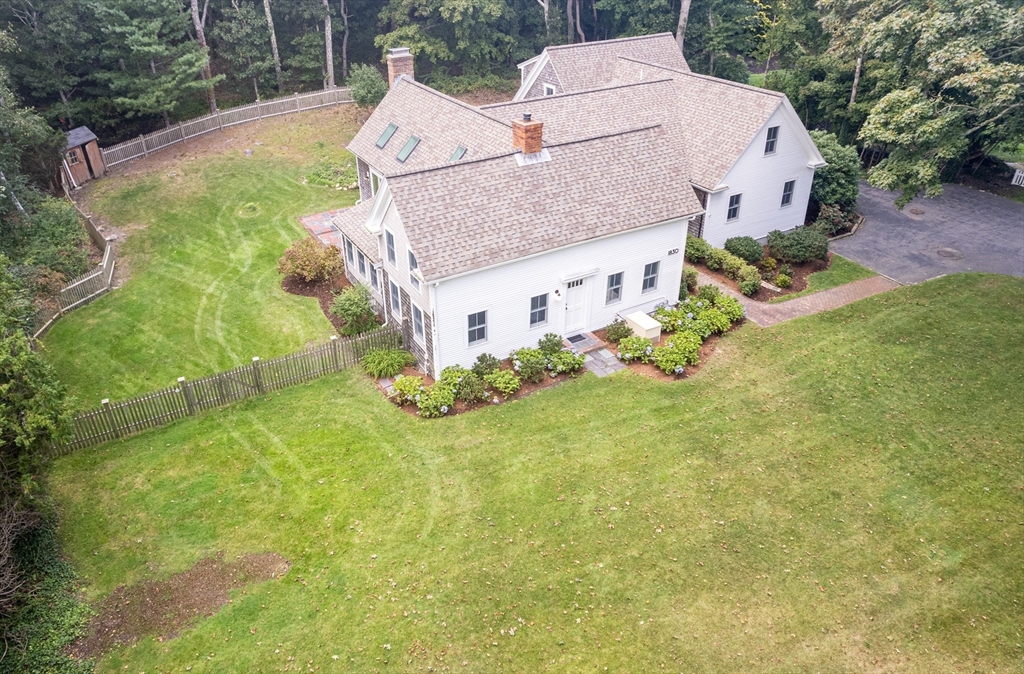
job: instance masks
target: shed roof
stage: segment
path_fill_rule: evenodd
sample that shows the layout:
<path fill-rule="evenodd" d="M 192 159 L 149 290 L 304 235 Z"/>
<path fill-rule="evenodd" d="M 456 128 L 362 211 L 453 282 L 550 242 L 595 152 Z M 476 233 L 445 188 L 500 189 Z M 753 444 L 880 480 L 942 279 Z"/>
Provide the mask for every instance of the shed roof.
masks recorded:
<path fill-rule="evenodd" d="M 86 126 L 79 126 L 67 132 L 67 139 L 66 150 L 83 145 L 93 140 L 97 140 L 97 136 Z"/>

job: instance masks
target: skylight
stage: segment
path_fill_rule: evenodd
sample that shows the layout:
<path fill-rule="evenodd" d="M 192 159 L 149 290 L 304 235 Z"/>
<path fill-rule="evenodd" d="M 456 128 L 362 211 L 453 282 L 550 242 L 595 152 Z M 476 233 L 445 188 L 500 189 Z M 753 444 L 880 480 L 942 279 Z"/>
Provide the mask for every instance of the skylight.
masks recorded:
<path fill-rule="evenodd" d="M 420 139 L 415 136 L 411 136 L 396 157 L 399 162 L 405 162 L 417 146 Z"/>
<path fill-rule="evenodd" d="M 376 145 L 379 149 L 383 149 L 397 130 L 397 125 L 393 123 L 389 123 L 385 130 L 377 140 Z"/>
<path fill-rule="evenodd" d="M 452 155 L 449 161 L 454 162 L 461 160 L 465 155 L 467 151 L 466 147 L 460 145 L 456 149 Z"/>

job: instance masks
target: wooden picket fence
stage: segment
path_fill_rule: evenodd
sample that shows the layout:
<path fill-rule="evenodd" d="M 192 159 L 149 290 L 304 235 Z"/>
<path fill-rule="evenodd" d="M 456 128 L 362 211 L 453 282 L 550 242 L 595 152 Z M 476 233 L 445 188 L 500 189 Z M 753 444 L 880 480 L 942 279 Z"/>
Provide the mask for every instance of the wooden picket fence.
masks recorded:
<path fill-rule="evenodd" d="M 262 101 L 205 115 L 150 134 L 146 134 L 101 150 L 104 165 L 108 167 L 146 156 L 150 153 L 210 132 L 269 117 L 329 106 L 353 102 L 349 88 L 334 88 Z"/>
<path fill-rule="evenodd" d="M 332 336 L 328 343 L 288 355 L 265 361 L 255 356 L 251 363 L 223 372 L 191 381 L 181 376 L 174 386 L 118 402 L 103 400 L 100 407 L 78 414 L 74 420 L 72 437 L 65 445 L 52 448 L 52 455 L 59 456 L 77 450 L 128 436 L 204 410 L 221 407 L 254 396 L 262 395 L 354 366 L 371 350 L 400 346 L 400 331 L 396 326 L 390 326 L 356 337 L 344 339 Z"/>

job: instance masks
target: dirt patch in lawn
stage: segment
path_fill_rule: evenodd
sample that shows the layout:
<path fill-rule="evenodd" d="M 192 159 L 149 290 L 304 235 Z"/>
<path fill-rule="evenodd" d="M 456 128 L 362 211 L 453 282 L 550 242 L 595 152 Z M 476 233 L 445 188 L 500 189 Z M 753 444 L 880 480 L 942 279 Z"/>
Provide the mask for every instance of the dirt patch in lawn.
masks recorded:
<path fill-rule="evenodd" d="M 784 265 L 789 267 L 793 273 L 791 277 L 792 281 L 790 287 L 778 292 L 762 286 L 751 298 L 756 301 L 767 302 L 775 298 L 803 291 L 808 287 L 808 277 L 813 274 L 829 268 L 834 254 L 829 252 L 826 260 L 816 260 L 805 263 Z M 692 267 L 735 291 L 740 292 L 738 283 L 734 280 L 729 278 L 721 271 L 713 271 L 709 269 L 702 263 L 691 263 Z M 771 283 L 778 269 L 771 273 L 759 268 L 764 279 Z"/>
<path fill-rule="evenodd" d="M 345 321 L 329 312 L 334 300 L 334 295 L 352 285 L 343 274 L 339 274 L 329 280 L 325 281 L 307 282 L 295 276 L 286 276 L 282 281 L 282 288 L 288 293 L 299 296 L 316 298 L 325 317 L 330 321 L 336 332 L 340 333 Z"/>
<path fill-rule="evenodd" d="M 87 628 L 86 635 L 69 648 L 69 655 L 83 659 L 98 656 L 116 645 L 129 645 L 146 636 L 157 635 L 159 640 L 172 638 L 200 618 L 214 615 L 221 606 L 231 602 L 229 591 L 254 583 L 280 577 L 289 571 L 290 563 L 277 553 L 270 553 L 241 555 L 233 561 L 225 562 L 222 554 L 202 560 L 190 569 L 175 575 L 164 581 L 146 581 L 130 587 L 121 586 L 96 606 L 97 614 Z"/>

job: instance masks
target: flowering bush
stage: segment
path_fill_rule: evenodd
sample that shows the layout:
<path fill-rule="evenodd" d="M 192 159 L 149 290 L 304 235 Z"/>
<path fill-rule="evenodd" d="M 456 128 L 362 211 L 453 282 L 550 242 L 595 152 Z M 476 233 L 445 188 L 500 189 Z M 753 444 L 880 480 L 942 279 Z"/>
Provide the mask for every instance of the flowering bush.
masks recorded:
<path fill-rule="evenodd" d="M 536 383 L 541 381 L 547 368 L 547 360 L 543 352 L 538 349 L 530 348 L 522 348 L 511 353 L 510 360 L 512 361 L 513 369 L 522 379 Z"/>
<path fill-rule="evenodd" d="M 397 401 L 400 405 L 411 404 L 418 404 L 425 389 L 422 383 L 422 377 L 406 377 L 400 376 L 393 382 L 393 390 L 391 397 Z"/>
<path fill-rule="evenodd" d="M 584 365 L 585 357 L 583 354 L 579 354 L 569 349 L 563 349 L 553 355 L 549 358 L 549 368 L 555 374 L 559 374 L 566 373 L 574 376 Z"/>
<path fill-rule="evenodd" d="M 841 207 L 837 205 L 833 205 L 823 204 L 815 221 L 810 227 L 816 231 L 828 237 L 834 236 L 842 230 L 850 225 L 852 221 L 852 215 L 845 213 Z"/>
<path fill-rule="evenodd" d="M 779 272 L 775 279 L 775 285 L 781 288 L 789 288 L 792 283 L 792 278 L 788 275 Z"/>
<path fill-rule="evenodd" d="M 538 348 L 544 355 L 549 357 L 561 351 L 563 347 L 563 341 L 562 337 L 554 333 L 546 333 L 538 342 Z"/>
<path fill-rule="evenodd" d="M 745 314 L 744 309 L 738 300 L 730 296 L 722 294 L 717 297 L 713 303 L 714 307 L 724 315 L 728 319 L 730 323 L 734 323 L 744 318 Z"/>
<path fill-rule="evenodd" d="M 426 388 L 420 395 L 418 403 L 420 415 L 426 418 L 434 418 L 444 416 L 453 408 L 455 399 L 455 391 L 450 387 L 441 382 L 437 382 L 434 386 Z"/>
<path fill-rule="evenodd" d="M 606 329 L 606 336 L 609 341 L 616 343 L 620 342 L 623 339 L 633 335 L 632 329 L 628 326 L 624 320 L 620 319 L 615 319 Z"/>
<path fill-rule="evenodd" d="M 278 261 L 277 269 L 279 273 L 289 276 L 295 276 L 307 282 L 326 281 L 343 270 L 343 262 L 341 256 L 341 251 L 336 245 L 325 246 L 312 238 L 306 237 L 291 245 Z"/>
<path fill-rule="evenodd" d="M 650 362 L 653 352 L 653 346 L 651 340 L 645 337 L 631 336 L 620 341 L 618 349 L 620 358 L 627 362 Z"/>
<path fill-rule="evenodd" d="M 411 353 L 400 349 L 388 348 L 370 350 L 362 359 L 362 363 L 368 374 L 375 378 L 393 377 L 399 374 L 405 366 L 411 364 L 415 359 Z"/>
<path fill-rule="evenodd" d="M 482 380 L 470 370 L 458 365 L 453 365 L 442 370 L 441 376 L 435 387 L 442 386 L 449 388 L 457 399 L 467 402 L 473 402 L 486 399 L 488 396 Z"/>
<path fill-rule="evenodd" d="M 723 312 L 714 307 L 710 307 L 701 314 L 701 322 L 708 326 L 712 332 L 719 334 L 726 332 L 731 326 L 732 322 L 727 318 Z"/>
<path fill-rule="evenodd" d="M 518 376 L 512 370 L 500 370 L 491 373 L 484 376 L 484 381 L 488 384 L 493 387 L 506 398 L 516 392 L 521 387 L 521 382 Z"/>
<path fill-rule="evenodd" d="M 685 331 L 672 336 L 663 346 L 654 348 L 652 358 L 655 365 L 665 373 L 678 375 L 682 374 L 686 365 L 696 365 L 699 361 L 699 351 L 702 339 L 696 334 L 689 331 Z"/>

